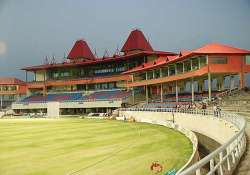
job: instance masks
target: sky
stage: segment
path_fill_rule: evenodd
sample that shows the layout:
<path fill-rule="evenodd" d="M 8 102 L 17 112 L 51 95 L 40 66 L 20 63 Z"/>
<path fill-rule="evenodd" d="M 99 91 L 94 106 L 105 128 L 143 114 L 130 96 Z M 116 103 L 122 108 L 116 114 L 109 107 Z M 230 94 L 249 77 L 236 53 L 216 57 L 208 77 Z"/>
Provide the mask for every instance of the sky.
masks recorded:
<path fill-rule="evenodd" d="M 75 41 L 79 39 L 85 39 L 89 44 L 93 51 L 97 50 L 98 56 L 102 56 L 107 48 L 112 55 L 118 46 L 120 50 L 131 30 L 138 28 L 142 30 L 154 49 L 159 50 L 179 52 L 182 49 L 193 49 L 211 42 L 219 42 L 250 50 L 250 0 L 190 0 L 186 1 L 182 0 L 107 0 L 34 0 L 0 0 L 0 76 L 14 76 L 20 78 L 25 78 L 25 72 L 19 69 L 23 67 L 33 65 L 42 64 L 46 56 L 50 58 L 55 57 L 58 62 L 62 61 L 63 57 L 68 54 Z"/>

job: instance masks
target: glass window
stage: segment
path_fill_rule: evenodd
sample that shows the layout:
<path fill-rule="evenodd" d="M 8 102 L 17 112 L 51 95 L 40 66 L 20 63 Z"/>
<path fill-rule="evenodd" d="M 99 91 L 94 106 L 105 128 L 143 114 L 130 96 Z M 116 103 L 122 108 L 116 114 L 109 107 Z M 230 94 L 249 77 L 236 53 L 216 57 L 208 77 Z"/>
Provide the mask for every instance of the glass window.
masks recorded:
<path fill-rule="evenodd" d="M 227 64 L 227 57 L 212 57 L 211 59 L 211 63 L 214 64 Z"/>
<path fill-rule="evenodd" d="M 184 71 L 187 72 L 191 71 L 191 61 L 189 60 L 187 61 L 185 61 L 184 64 Z"/>
<path fill-rule="evenodd" d="M 250 65 L 250 55 L 246 55 L 245 60 L 246 65 Z"/>
<path fill-rule="evenodd" d="M 162 70 L 162 75 L 163 77 L 168 76 L 168 68 L 167 67 L 163 67 Z"/>
<path fill-rule="evenodd" d="M 207 63 L 207 61 L 206 56 L 200 56 L 200 67 L 202 67 L 206 65 Z"/>
<path fill-rule="evenodd" d="M 170 75 L 175 75 L 175 65 L 170 65 L 169 68 L 169 75 L 172 76 Z"/>
<path fill-rule="evenodd" d="M 155 71 L 154 69 L 155 77 L 155 78 L 159 78 L 160 76 L 160 69 L 156 69 Z"/>
<path fill-rule="evenodd" d="M 149 79 L 153 79 L 153 71 L 148 71 L 147 74 L 147 78 Z"/>
<path fill-rule="evenodd" d="M 199 62 L 197 56 L 196 58 L 192 58 L 192 69 L 195 70 L 199 68 Z"/>
<path fill-rule="evenodd" d="M 183 73 L 183 63 L 177 63 L 177 73 Z"/>

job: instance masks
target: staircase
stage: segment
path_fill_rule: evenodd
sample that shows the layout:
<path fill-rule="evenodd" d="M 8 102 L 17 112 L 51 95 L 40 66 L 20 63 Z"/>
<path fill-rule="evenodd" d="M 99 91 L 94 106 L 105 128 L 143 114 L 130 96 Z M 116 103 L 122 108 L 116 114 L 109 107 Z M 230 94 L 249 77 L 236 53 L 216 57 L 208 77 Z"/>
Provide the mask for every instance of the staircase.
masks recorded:
<path fill-rule="evenodd" d="M 247 126 L 246 130 L 247 138 L 247 146 L 246 151 L 236 169 L 234 173 L 236 175 L 250 175 L 250 92 L 240 91 L 239 92 L 232 94 L 233 95 L 223 97 L 221 101 L 220 100 L 220 105 L 222 109 L 222 110 L 239 114 L 245 117 L 247 121 Z"/>

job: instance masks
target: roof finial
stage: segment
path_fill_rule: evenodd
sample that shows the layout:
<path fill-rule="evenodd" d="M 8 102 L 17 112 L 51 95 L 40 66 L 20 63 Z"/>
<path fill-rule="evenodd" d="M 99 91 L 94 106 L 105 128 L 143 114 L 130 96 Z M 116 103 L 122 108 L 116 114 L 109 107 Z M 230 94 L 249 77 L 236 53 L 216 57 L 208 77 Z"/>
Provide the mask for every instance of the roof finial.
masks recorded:
<path fill-rule="evenodd" d="M 44 63 L 45 64 L 49 64 L 49 61 L 47 56 L 45 56 Z"/>
<path fill-rule="evenodd" d="M 107 49 L 105 49 L 104 53 L 103 58 L 109 57 L 109 53 Z"/>
<path fill-rule="evenodd" d="M 94 51 L 94 55 L 97 59 L 98 58 L 97 51 L 95 47 Z"/>

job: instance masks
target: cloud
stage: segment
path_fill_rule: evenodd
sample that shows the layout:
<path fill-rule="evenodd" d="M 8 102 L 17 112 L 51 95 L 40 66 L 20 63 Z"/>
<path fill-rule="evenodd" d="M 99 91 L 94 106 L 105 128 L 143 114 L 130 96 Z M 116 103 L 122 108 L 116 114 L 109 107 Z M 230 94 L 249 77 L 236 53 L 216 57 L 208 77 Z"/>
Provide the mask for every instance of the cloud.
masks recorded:
<path fill-rule="evenodd" d="M 7 51 L 7 47 L 5 42 L 1 41 L 0 42 L 0 56 L 5 54 Z"/>

